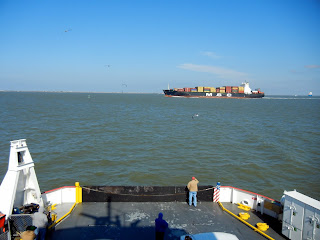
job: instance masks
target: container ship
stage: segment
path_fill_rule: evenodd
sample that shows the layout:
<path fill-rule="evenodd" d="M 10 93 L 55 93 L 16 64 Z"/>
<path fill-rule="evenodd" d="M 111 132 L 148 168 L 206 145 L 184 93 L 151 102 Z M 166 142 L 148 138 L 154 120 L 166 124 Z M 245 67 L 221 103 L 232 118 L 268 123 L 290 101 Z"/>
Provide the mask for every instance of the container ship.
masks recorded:
<path fill-rule="evenodd" d="M 320 239 L 320 201 L 314 199 L 296 191 L 284 191 L 282 198 L 278 201 L 257 193 L 230 186 L 223 186 L 218 181 L 216 185 L 199 185 L 197 195 L 198 203 L 196 207 L 188 205 L 188 191 L 186 186 L 84 186 L 77 182 L 72 186 L 63 186 L 41 193 L 35 170 L 35 166 L 25 139 L 11 141 L 8 169 L 0 186 L 0 240 L 12 240 L 21 239 L 24 233 L 31 233 L 36 213 L 43 209 L 48 218 L 46 240 L 75 239 L 104 239 L 123 240 L 132 239 L 147 240 L 154 239 L 155 231 L 155 219 L 161 211 L 164 219 L 168 221 L 169 227 L 165 233 L 165 239 L 172 240 L 284 240 Z M 81 178 L 81 169 L 79 169 L 79 178 Z"/>
<path fill-rule="evenodd" d="M 170 97 L 182 97 L 205 98 L 260 98 L 264 97 L 264 92 L 262 92 L 258 89 L 253 91 L 249 86 L 249 82 L 245 82 L 238 86 L 230 86 L 216 87 L 218 88 L 212 87 L 206 87 L 184 88 L 178 88 L 163 90 L 165 96 Z"/>

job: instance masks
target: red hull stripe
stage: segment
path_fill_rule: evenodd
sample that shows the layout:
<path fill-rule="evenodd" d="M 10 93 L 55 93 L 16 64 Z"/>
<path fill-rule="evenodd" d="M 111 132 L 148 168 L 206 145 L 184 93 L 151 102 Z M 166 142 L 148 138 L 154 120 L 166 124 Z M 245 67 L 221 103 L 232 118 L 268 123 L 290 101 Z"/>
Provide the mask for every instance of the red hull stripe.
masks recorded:
<path fill-rule="evenodd" d="M 42 193 L 47 193 L 59 190 L 65 188 L 75 188 L 75 186 L 64 186 L 62 187 L 50 190 L 44 192 Z"/>

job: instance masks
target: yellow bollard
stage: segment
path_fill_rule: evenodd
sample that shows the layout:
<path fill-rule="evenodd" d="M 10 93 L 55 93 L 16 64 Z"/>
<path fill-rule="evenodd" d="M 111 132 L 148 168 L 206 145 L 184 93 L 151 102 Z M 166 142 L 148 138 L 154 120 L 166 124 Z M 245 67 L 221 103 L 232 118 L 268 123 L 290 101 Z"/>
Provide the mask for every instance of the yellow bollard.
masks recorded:
<path fill-rule="evenodd" d="M 269 227 L 269 225 L 265 223 L 258 223 L 256 224 L 258 228 L 258 229 L 262 231 L 266 231 Z"/>
<path fill-rule="evenodd" d="M 80 186 L 79 182 L 75 182 L 76 192 L 76 203 L 81 203 L 82 201 L 82 188 Z"/>
<path fill-rule="evenodd" d="M 57 218 L 57 214 L 52 214 L 51 216 L 52 222 L 55 222 Z"/>
<path fill-rule="evenodd" d="M 248 210 L 252 209 L 248 206 L 238 203 L 239 206 L 237 207 L 246 211 L 250 211 Z"/>
<path fill-rule="evenodd" d="M 52 211 L 56 209 L 56 205 L 58 204 L 54 204 L 52 205 L 51 206 L 51 211 Z"/>
<path fill-rule="evenodd" d="M 248 220 L 250 217 L 251 216 L 247 213 L 241 212 L 239 214 L 240 218 L 244 220 Z"/>

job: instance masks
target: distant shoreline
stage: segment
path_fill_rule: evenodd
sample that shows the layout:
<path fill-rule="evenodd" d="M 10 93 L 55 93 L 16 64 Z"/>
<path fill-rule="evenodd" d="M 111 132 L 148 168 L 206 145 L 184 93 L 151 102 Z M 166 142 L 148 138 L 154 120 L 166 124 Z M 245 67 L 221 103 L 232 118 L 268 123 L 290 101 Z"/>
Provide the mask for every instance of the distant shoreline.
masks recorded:
<path fill-rule="evenodd" d="M 0 94 L 2 92 L 16 92 L 35 93 L 76 93 L 95 94 L 153 94 L 164 95 L 164 93 L 159 93 L 153 92 L 148 93 L 142 92 L 98 92 L 92 91 L 94 92 L 84 91 L 38 91 L 16 90 L 0 90 Z M 294 95 L 282 94 L 271 94 L 269 95 L 265 95 L 265 97 L 285 96 L 296 97 L 306 97 L 311 98 L 316 97 L 320 97 L 320 95 L 315 95 L 311 96 L 305 95 L 298 95 L 292 94 Z"/>

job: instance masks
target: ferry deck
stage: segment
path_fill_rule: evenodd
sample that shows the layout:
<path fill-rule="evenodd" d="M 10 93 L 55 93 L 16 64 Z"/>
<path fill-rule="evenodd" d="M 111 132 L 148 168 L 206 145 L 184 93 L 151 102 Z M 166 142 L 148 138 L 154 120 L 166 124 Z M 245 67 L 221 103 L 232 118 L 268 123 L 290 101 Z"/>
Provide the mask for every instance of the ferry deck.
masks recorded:
<path fill-rule="evenodd" d="M 279 240 L 294 239 L 317 239 L 320 234 L 320 226 L 318 221 L 320 214 L 320 202 L 295 191 L 284 192 L 284 201 L 280 202 L 257 193 L 229 186 L 220 186 L 220 182 L 215 186 L 198 186 L 198 207 L 188 206 L 188 192 L 185 186 L 81 186 L 77 181 L 74 186 L 66 186 L 41 193 L 35 172 L 34 165 L 25 140 L 11 141 L 8 170 L 0 186 L 0 240 L 6 240 L 19 239 L 19 233 L 25 231 L 28 226 L 32 225 L 33 215 L 14 211 L 27 205 L 34 204 L 44 207 L 50 214 L 50 224 L 47 239 L 143 239 L 155 239 L 155 220 L 161 211 L 169 226 L 164 238 L 180 240 L 182 236 L 213 232 L 223 232 L 233 234 L 240 240 L 275 239 Z"/>
<path fill-rule="evenodd" d="M 239 240 L 258 240 L 268 239 L 229 214 L 221 209 L 218 203 L 212 202 L 198 202 L 197 207 L 190 206 L 185 202 L 86 202 L 77 204 L 72 213 L 61 222 L 57 224 L 47 237 L 50 239 L 132 239 L 148 240 L 155 239 L 155 226 L 154 222 L 159 212 L 163 213 L 165 219 L 169 225 L 165 235 L 165 240 L 179 240 L 182 235 L 209 232 L 225 232 L 233 234 L 237 236 Z M 257 214 L 253 211 L 249 211 L 250 217 L 247 221 L 253 225 L 258 222 L 266 222 L 271 226 L 265 233 L 273 239 L 282 240 L 288 239 L 280 233 L 281 229 L 281 225 L 271 225 L 275 223 L 273 219 Z M 236 214 L 243 211 L 234 204 L 228 203 L 223 203 L 223 206 Z M 63 210 L 63 206 L 59 206 L 60 211 L 69 211 L 70 204 L 66 204 Z M 57 214 L 62 215 L 63 213 Z"/>

